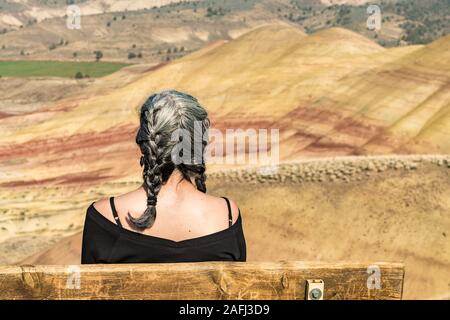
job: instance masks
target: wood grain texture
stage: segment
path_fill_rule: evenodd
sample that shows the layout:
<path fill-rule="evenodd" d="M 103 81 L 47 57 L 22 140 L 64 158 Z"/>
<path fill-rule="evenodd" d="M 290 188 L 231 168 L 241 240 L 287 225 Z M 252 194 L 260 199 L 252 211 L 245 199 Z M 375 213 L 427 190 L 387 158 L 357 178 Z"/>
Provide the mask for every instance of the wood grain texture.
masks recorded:
<path fill-rule="evenodd" d="M 0 266 L 0 299 L 263 299 L 305 299 L 305 287 L 307 279 L 321 279 L 325 281 L 324 299 L 401 299 L 404 275 L 404 266 L 400 263 L 373 262 L 369 263 L 340 263 L 282 262 L 217 262 L 158 264 L 85 265 L 75 266 Z M 381 277 L 381 289 L 368 289 L 367 282 L 369 277 L 368 266 L 379 266 Z"/>

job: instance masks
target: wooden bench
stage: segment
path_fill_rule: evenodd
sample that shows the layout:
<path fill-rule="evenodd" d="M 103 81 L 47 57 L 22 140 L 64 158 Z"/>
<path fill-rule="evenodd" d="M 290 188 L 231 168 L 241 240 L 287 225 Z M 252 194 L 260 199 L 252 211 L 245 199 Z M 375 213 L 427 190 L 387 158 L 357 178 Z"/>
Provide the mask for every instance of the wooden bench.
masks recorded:
<path fill-rule="evenodd" d="M 85 265 L 67 266 L 35 266 L 31 265 L 17 266 L 0 266 L 0 299 L 263 299 L 305 299 L 307 295 L 307 280 L 322 280 L 324 285 L 322 298 L 327 299 L 401 299 L 404 275 L 404 265 L 400 263 L 375 262 L 371 263 L 345 263 L 283 262 L 217 262 L 158 264 Z"/>

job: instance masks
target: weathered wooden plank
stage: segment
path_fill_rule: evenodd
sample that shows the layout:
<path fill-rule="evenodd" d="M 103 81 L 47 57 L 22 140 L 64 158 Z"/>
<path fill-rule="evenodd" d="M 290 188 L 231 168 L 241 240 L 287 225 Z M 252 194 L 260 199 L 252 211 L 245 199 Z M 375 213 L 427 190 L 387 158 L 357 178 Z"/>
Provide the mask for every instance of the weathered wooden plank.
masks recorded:
<path fill-rule="evenodd" d="M 325 284 L 324 299 L 401 299 L 404 274 L 404 264 L 379 262 L 369 263 L 327 263 L 305 262 L 203 262 L 201 263 L 94 265 L 66 266 L 0 266 L 0 299 L 264 299 L 305 299 L 305 287 L 307 279 L 323 279 Z M 367 283 L 375 276 L 368 272 L 379 271 L 379 290 L 375 281 L 370 289 Z"/>

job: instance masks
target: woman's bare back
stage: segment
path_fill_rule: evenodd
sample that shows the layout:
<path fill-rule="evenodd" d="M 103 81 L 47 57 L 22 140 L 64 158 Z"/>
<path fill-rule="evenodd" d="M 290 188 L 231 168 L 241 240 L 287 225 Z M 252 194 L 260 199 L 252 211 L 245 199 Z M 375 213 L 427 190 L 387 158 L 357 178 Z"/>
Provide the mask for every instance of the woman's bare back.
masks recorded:
<path fill-rule="evenodd" d="M 127 221 L 128 212 L 135 217 L 139 216 L 146 209 L 147 195 L 142 186 L 140 188 L 114 198 L 115 207 L 123 228 L 136 232 L 156 237 L 177 241 L 200 237 L 220 231 L 229 227 L 228 208 L 225 199 L 209 195 L 199 191 L 189 182 L 185 180 L 180 180 L 179 176 L 174 174 L 161 189 L 158 196 L 157 207 L 157 214 L 155 222 L 151 228 L 142 230 L 133 229 Z M 95 202 L 94 207 L 106 218 L 115 223 L 108 197 Z M 230 200 L 233 224 L 237 220 L 239 213 L 237 205 Z"/>

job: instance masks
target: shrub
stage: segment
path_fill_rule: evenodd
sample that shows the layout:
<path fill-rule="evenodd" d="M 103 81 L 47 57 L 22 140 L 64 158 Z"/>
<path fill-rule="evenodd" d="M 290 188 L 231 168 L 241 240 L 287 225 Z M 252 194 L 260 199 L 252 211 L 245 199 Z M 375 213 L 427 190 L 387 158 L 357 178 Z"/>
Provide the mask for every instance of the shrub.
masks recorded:
<path fill-rule="evenodd" d="M 100 61 L 103 56 L 103 55 L 102 51 L 94 51 L 95 58 L 97 62 Z"/>

